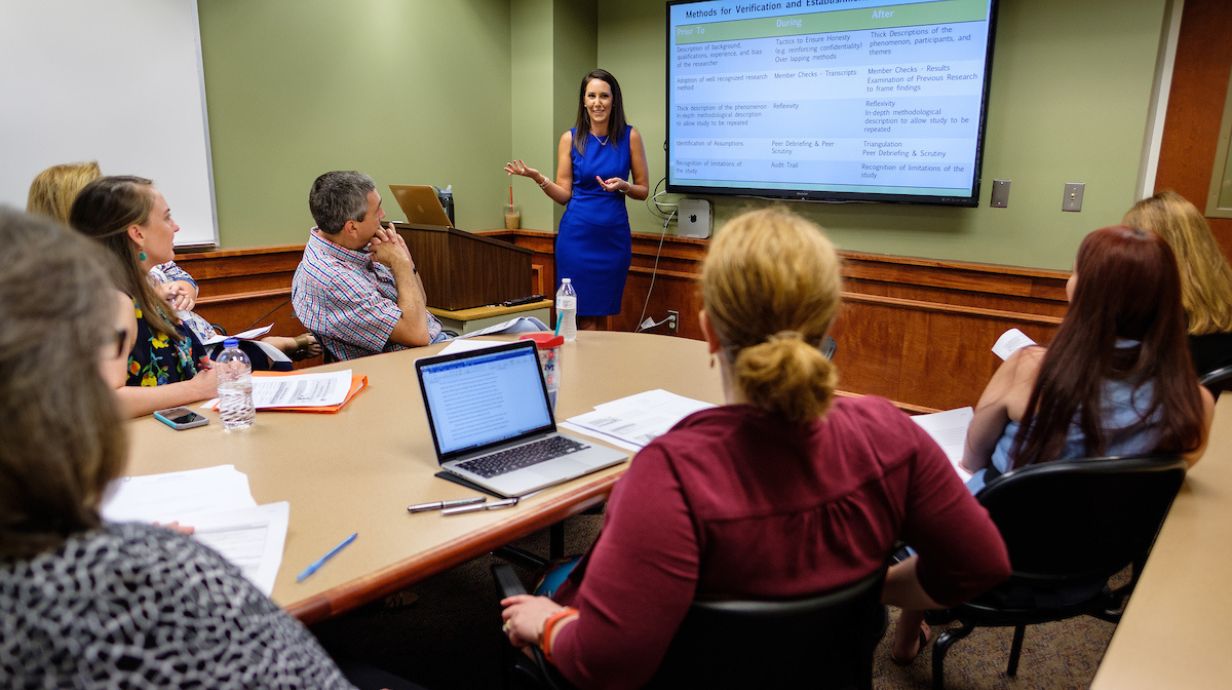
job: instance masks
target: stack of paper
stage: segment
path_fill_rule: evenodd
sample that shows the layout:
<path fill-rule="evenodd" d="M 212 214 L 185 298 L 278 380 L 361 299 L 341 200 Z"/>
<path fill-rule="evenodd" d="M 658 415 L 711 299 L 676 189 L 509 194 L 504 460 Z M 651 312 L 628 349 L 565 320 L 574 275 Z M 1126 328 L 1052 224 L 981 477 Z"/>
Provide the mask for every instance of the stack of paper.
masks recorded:
<path fill-rule="evenodd" d="M 594 411 L 573 417 L 560 425 L 564 428 L 594 436 L 628 450 L 637 451 L 667 431 L 686 416 L 700 410 L 713 407 L 713 404 L 685 397 L 660 389 L 655 389 L 598 405 Z"/>
<path fill-rule="evenodd" d="M 267 595 L 271 593 L 282 556 L 289 520 L 289 503 L 281 502 L 258 506 L 250 493 L 247 477 L 231 464 L 197 470 L 121 478 L 112 484 L 101 510 L 104 519 L 111 522 L 136 521 L 166 524 L 177 521 L 181 526 L 194 528 L 193 536 L 222 555 L 238 567 L 249 580 Z"/>
<path fill-rule="evenodd" d="M 253 375 L 253 399 L 255 410 L 337 413 L 357 394 L 367 386 L 367 376 L 354 376 L 351 369 L 332 372 L 296 374 L 292 373 L 258 372 Z M 202 407 L 218 410 L 219 399 L 212 399 Z"/>
<path fill-rule="evenodd" d="M 962 480 L 966 482 L 972 475 L 961 466 L 967 432 L 973 418 L 973 407 L 964 407 L 947 411 L 910 417 L 941 447 Z"/>

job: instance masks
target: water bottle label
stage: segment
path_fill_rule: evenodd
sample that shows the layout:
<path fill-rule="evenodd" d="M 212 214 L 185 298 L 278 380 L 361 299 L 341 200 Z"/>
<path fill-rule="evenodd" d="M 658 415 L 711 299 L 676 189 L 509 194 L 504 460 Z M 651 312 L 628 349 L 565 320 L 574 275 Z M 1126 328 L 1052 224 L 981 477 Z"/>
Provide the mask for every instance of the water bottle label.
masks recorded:
<path fill-rule="evenodd" d="M 556 308 L 559 310 L 573 310 L 577 308 L 577 299 L 573 296 L 558 296 L 556 302 Z"/>

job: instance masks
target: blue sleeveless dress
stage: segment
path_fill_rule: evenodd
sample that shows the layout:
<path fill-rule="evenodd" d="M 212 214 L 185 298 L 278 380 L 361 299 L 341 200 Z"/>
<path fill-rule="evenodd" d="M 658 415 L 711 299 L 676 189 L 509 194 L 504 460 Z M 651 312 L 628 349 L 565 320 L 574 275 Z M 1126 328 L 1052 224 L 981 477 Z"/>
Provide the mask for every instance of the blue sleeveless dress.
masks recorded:
<path fill-rule="evenodd" d="M 606 144 L 592 134 L 588 136 L 584 155 L 571 146 L 573 177 L 572 196 L 560 222 L 556 242 L 556 281 L 558 289 L 562 278 L 570 278 L 578 296 L 578 314 L 584 316 L 602 316 L 620 313 L 623 290 L 631 260 L 631 234 L 624 194 L 604 191 L 596 181 L 596 174 L 603 179 L 614 177 L 628 179 L 631 168 L 630 139 L 632 128 L 627 125 L 619 141 L 608 139 Z"/>

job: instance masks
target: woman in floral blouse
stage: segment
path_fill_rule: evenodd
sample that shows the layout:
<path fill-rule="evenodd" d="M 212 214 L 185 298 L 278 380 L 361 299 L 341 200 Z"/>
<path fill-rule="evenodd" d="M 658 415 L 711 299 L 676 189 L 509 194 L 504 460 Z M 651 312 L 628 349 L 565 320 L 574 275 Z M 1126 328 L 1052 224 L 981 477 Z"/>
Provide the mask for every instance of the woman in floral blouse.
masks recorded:
<path fill-rule="evenodd" d="M 174 235 L 179 229 L 164 198 L 149 179 L 137 177 L 109 176 L 95 180 L 82 189 L 71 207 L 70 222 L 75 229 L 101 242 L 115 259 L 113 269 L 118 286 L 133 299 L 137 340 L 128 357 L 126 385 L 117 391 L 124 409 L 130 416 L 140 416 L 154 411 L 215 397 L 217 381 L 201 344 L 169 306 L 149 279 L 150 269 L 173 259 Z"/>

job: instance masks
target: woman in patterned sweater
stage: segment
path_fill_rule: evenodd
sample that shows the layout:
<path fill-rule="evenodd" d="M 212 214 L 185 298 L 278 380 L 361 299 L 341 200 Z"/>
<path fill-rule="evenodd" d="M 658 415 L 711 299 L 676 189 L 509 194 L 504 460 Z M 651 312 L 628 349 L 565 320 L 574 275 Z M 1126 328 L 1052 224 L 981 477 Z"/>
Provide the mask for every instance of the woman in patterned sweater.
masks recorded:
<path fill-rule="evenodd" d="M 224 559 L 189 537 L 148 524 L 102 524 L 98 509 L 107 484 L 123 472 L 127 443 L 113 388 L 123 383 L 135 332 L 131 300 L 110 287 L 103 254 L 88 241 L 54 223 L 0 209 L 0 243 L 7 257 L 0 270 L 0 425 L 0 688 L 352 688 L 307 630 L 275 606 Z"/>

